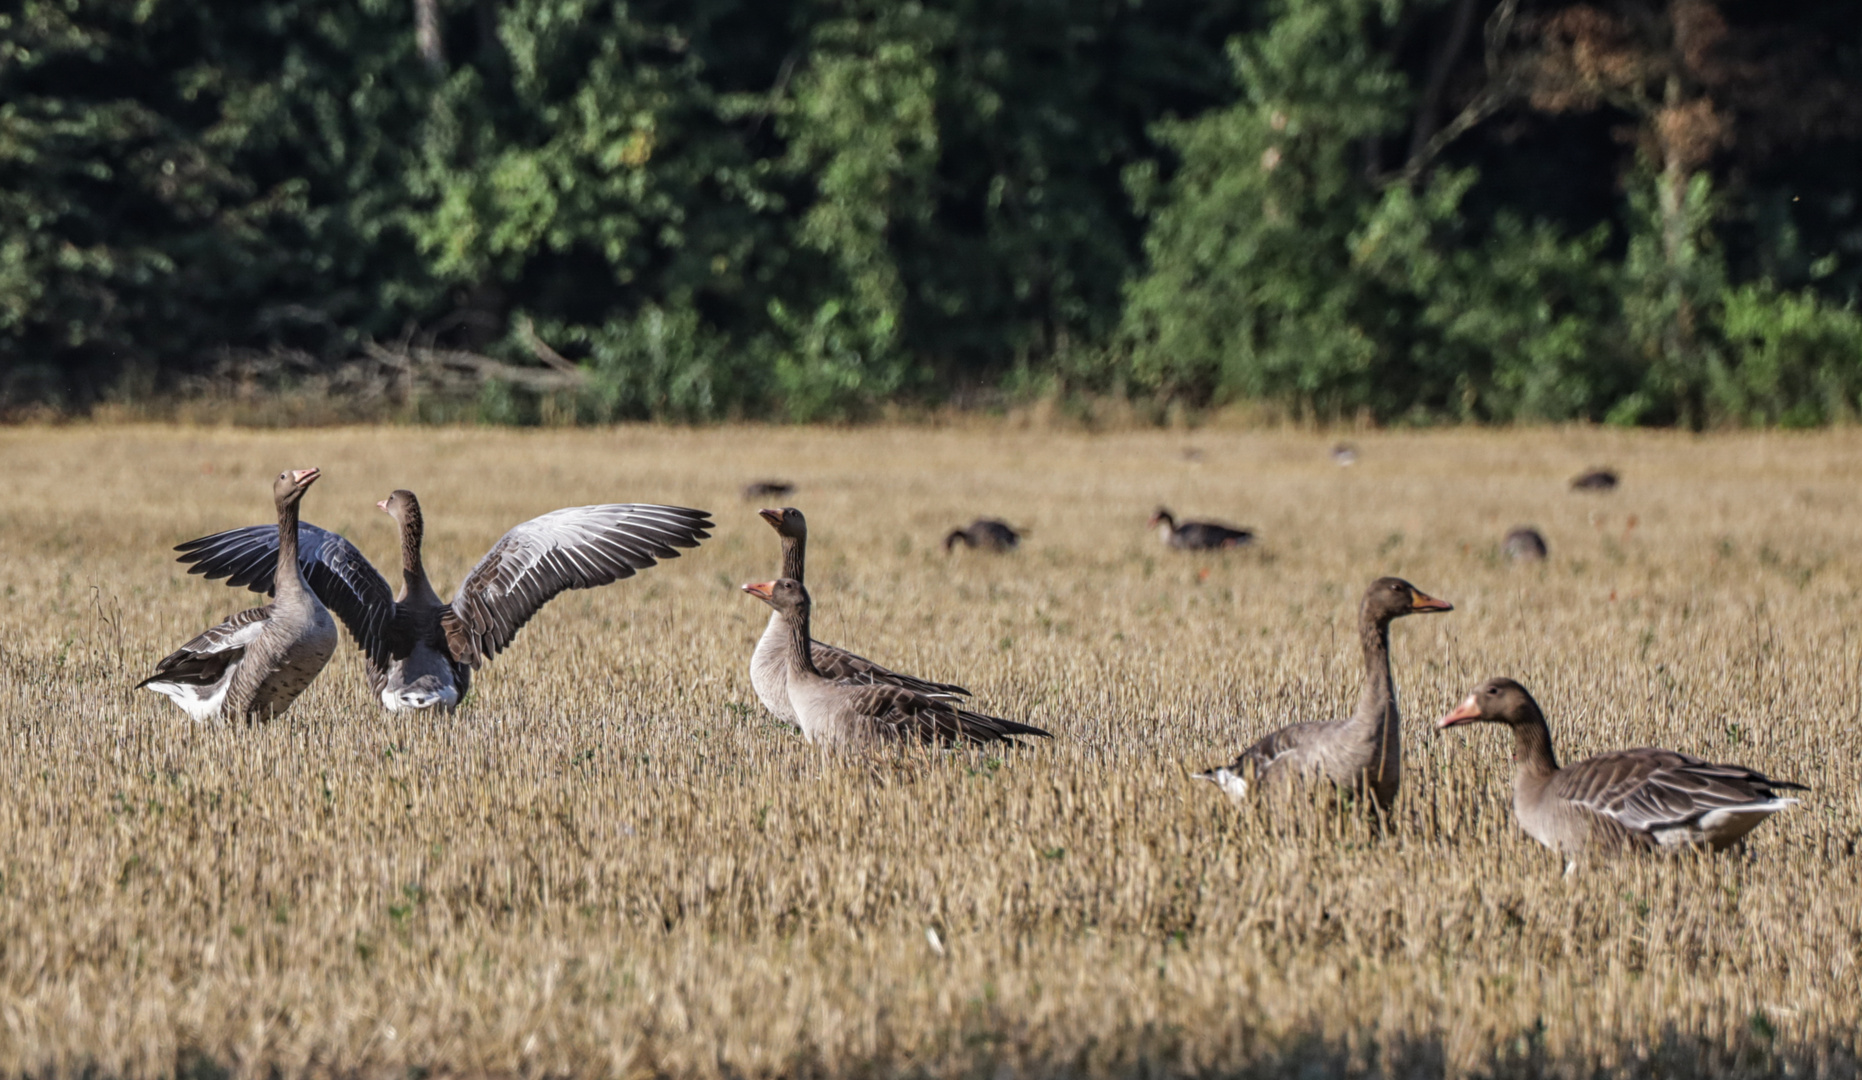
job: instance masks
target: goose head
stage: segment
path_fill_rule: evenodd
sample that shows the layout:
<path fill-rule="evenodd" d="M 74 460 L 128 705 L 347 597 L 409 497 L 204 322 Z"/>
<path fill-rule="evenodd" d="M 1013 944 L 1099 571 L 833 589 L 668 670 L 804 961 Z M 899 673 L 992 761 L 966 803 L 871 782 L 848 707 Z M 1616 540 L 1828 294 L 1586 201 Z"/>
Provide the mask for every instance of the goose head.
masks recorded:
<path fill-rule="evenodd" d="M 279 509 L 297 504 L 309 488 L 320 476 L 320 469 L 314 467 L 306 469 L 288 469 L 278 475 L 273 486 L 275 502 Z"/>
<path fill-rule="evenodd" d="M 419 504 L 413 492 L 403 489 L 398 489 L 376 504 L 379 509 L 387 513 L 399 523 L 404 525 L 410 520 L 417 520 L 420 516 Z"/>
<path fill-rule="evenodd" d="M 801 511 L 793 507 L 759 509 L 758 513 L 780 536 L 786 539 L 802 540 L 806 539 L 807 529 L 805 518 Z"/>
<path fill-rule="evenodd" d="M 1364 610 L 1379 622 L 1387 622 L 1392 619 L 1414 614 L 1453 611 L 1453 605 L 1446 601 L 1429 596 L 1405 580 L 1394 577 L 1383 577 L 1373 582 L 1363 598 Z"/>
<path fill-rule="evenodd" d="M 1509 726 L 1542 721 L 1542 715 L 1537 704 L 1522 684 L 1510 678 L 1491 678 L 1473 689 L 1463 702 L 1438 721 L 1438 728 L 1443 729 L 1475 722 L 1503 723 Z"/>
<path fill-rule="evenodd" d="M 795 617 L 805 614 L 810 606 L 810 598 L 804 586 L 794 579 L 782 578 L 767 582 L 742 585 L 742 590 L 765 603 L 786 616 Z"/>

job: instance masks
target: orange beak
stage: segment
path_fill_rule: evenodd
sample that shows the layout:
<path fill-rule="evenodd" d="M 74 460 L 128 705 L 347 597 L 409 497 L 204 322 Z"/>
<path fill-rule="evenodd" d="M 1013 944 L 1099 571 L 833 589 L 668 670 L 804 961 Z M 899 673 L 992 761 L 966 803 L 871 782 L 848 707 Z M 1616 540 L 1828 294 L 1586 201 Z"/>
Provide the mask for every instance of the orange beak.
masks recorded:
<path fill-rule="evenodd" d="M 759 515 L 769 523 L 773 527 L 780 525 L 783 515 L 783 511 L 779 509 L 764 508 L 757 511 Z"/>
<path fill-rule="evenodd" d="M 320 477 L 320 469 L 313 467 L 308 469 L 292 470 L 293 483 L 300 486 L 309 484 Z"/>
<path fill-rule="evenodd" d="M 744 592 L 766 602 L 770 602 L 773 598 L 774 581 L 760 583 L 746 584 L 741 587 Z"/>
<path fill-rule="evenodd" d="M 1454 610 L 1452 604 L 1447 601 L 1431 597 L 1419 591 L 1412 591 L 1412 607 L 1414 611 L 1433 612 L 1446 612 Z"/>
<path fill-rule="evenodd" d="M 1476 703 L 1474 694 L 1470 694 L 1465 701 L 1438 721 L 1438 729 L 1444 729 L 1478 720 L 1480 716 L 1480 711 Z"/>

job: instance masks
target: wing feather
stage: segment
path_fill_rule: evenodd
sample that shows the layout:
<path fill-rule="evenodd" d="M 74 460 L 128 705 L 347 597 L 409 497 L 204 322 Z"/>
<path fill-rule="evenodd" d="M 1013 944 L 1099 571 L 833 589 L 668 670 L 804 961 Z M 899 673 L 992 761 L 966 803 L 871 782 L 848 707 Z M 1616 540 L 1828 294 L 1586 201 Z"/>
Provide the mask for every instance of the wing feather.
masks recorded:
<path fill-rule="evenodd" d="M 687 508 L 642 504 L 609 504 L 556 510 L 525 522 L 508 531 L 467 575 L 441 621 L 455 659 L 476 667 L 503 650 L 543 605 L 564 590 L 594 588 L 627 578 L 709 538 L 713 524 L 707 512 Z"/>
<path fill-rule="evenodd" d="M 389 663 L 388 630 L 396 612 L 391 586 L 353 544 L 339 534 L 300 521 L 298 563 L 307 585 L 323 604 L 342 621 L 361 650 L 380 666 Z M 274 594 L 278 552 L 277 526 L 259 525 L 225 531 L 177 545 L 178 561 L 189 566 L 188 572 L 262 594 Z"/>

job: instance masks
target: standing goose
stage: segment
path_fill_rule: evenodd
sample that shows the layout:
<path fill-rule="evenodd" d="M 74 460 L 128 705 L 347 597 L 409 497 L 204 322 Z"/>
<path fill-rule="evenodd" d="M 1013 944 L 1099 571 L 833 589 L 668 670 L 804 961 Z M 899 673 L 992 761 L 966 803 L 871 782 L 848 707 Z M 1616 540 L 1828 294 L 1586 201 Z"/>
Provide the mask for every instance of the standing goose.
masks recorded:
<path fill-rule="evenodd" d="M 786 650 L 790 629 L 781 607 L 774 610 L 751 658 L 751 680 L 755 692 L 767 710 L 779 720 L 795 727 L 800 725 L 788 698 Z M 845 650 L 810 639 L 814 667 L 830 679 L 855 678 L 897 686 L 939 699 L 967 698 L 969 691 L 958 684 L 933 682 L 897 672 Z M 781 577 L 804 582 L 807 526 L 803 513 L 794 507 L 758 510 L 759 515 L 776 530 L 781 542 Z"/>
<path fill-rule="evenodd" d="M 1715 764 L 1683 753 L 1648 747 L 1605 753 L 1560 769 L 1541 708 L 1523 686 L 1510 678 L 1494 678 L 1475 688 L 1461 704 L 1439 720 L 1441 730 L 1472 722 L 1502 723 L 1511 727 L 1514 738 L 1514 812 L 1520 827 L 1532 838 L 1569 859 L 1590 848 L 1621 850 L 1705 846 L 1716 852 L 1736 843 L 1772 814 L 1799 801 L 1779 794 L 1781 790 L 1808 790 L 1803 784 L 1773 780 L 1743 766 Z"/>
<path fill-rule="evenodd" d="M 1300 723 L 1278 729 L 1247 748 L 1232 764 L 1195 775 L 1214 782 L 1235 799 L 1245 798 L 1251 787 L 1274 787 L 1298 776 L 1323 776 L 1343 790 L 1365 789 L 1380 809 L 1391 807 L 1399 786 L 1401 770 L 1400 722 L 1389 658 L 1389 623 L 1410 614 L 1453 611 L 1452 604 L 1426 595 L 1402 579 L 1386 576 L 1371 583 L 1360 604 L 1359 627 L 1365 669 L 1363 693 L 1353 714 L 1344 720 Z"/>
<path fill-rule="evenodd" d="M 863 674 L 837 678 L 826 676 L 815 663 L 815 644 L 810 635 L 811 600 L 804 586 L 797 580 L 784 578 L 771 582 L 743 585 L 744 591 L 770 605 L 782 617 L 785 634 L 783 658 L 786 668 L 785 688 L 798 726 L 807 742 L 833 746 L 855 746 L 915 742 L 967 743 L 977 745 L 1006 741 L 1020 735 L 1051 737 L 1049 733 L 1036 727 L 960 709 L 946 698 L 934 697 Z"/>
<path fill-rule="evenodd" d="M 966 528 L 955 529 L 946 536 L 943 543 L 944 549 L 948 554 L 959 541 L 971 550 L 977 549 L 997 553 L 1005 553 L 1017 549 L 1021 538 L 1020 533 L 1007 523 L 997 519 L 979 518 Z"/>
<path fill-rule="evenodd" d="M 299 504 L 304 494 L 320 475 L 318 468 L 282 472 L 272 485 L 278 521 L 269 543 L 293 557 L 293 571 L 278 580 L 274 602 L 238 613 L 194 638 L 158 663 L 155 674 L 136 685 L 167 695 L 196 721 L 223 714 L 249 721 L 263 721 L 285 712 L 328 662 L 336 647 L 337 633 L 329 612 L 307 585 L 296 564 Z"/>
<path fill-rule="evenodd" d="M 344 537 L 306 523 L 297 526 L 297 561 L 312 590 L 340 617 L 367 658 L 370 689 L 386 711 L 457 707 L 468 691 L 472 672 L 508 646 L 518 631 L 549 600 L 564 590 L 593 588 L 624 579 L 708 538 L 712 523 L 704 511 L 647 504 L 607 504 L 556 510 L 522 523 L 505 534 L 462 581 L 451 603 L 441 600 L 428 578 L 422 561 L 423 517 L 414 493 L 398 489 L 376 505 L 396 519 L 402 538 L 402 588 L 397 596 L 379 571 Z M 280 550 L 278 540 L 256 526 L 192 540 L 176 548 L 193 572 L 258 591 L 270 589 Z"/>
<path fill-rule="evenodd" d="M 1210 550 L 1245 546 L 1253 543 L 1255 536 L 1251 531 L 1213 522 L 1186 522 L 1179 525 L 1173 515 L 1167 508 L 1159 507 L 1148 522 L 1148 527 L 1156 529 L 1160 539 L 1166 546 L 1176 550 Z"/>

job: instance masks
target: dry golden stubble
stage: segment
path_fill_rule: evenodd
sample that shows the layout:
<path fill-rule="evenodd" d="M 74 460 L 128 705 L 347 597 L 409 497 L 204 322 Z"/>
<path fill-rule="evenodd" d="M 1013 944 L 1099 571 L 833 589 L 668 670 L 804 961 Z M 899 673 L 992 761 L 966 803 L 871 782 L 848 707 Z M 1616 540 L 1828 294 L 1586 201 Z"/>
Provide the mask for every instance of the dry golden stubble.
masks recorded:
<path fill-rule="evenodd" d="M 1175 433 L 1077 435 L 993 430 L 621 429 L 578 433 L 403 429 L 296 432 L 83 427 L 0 431 L 0 1070 L 12 1075 L 446 1075 L 1149 1074 L 1346 1073 L 1752 1075 L 1853 1073 L 1862 994 L 1858 645 L 1854 433 L 1696 437 L 1568 431 L 1362 435 L 1354 469 L 1336 468 L 1323 435 L 1196 432 L 1194 462 Z M 611 588 L 559 597 L 477 678 L 474 701 L 457 716 L 386 716 L 370 703 L 348 646 L 288 716 L 259 730 L 190 723 L 158 697 L 126 689 L 178 641 L 258 598 L 186 576 L 166 549 L 183 538 L 268 518 L 264 484 L 283 462 L 325 470 L 303 513 L 389 564 L 396 539 L 373 501 L 407 486 L 427 505 L 430 570 L 445 592 L 510 524 L 558 506 L 622 499 L 716 509 L 718 534 L 701 549 Z M 1511 824 L 1505 735 L 1484 728 L 1437 735 L 1428 724 L 1481 677 L 1519 676 L 1545 704 L 1563 757 L 1640 744 L 1671 746 L 1812 784 L 1803 805 L 1763 826 L 1743 856 L 1601 863 L 1570 877 Z M 775 569 L 775 537 L 735 493 L 764 472 L 793 477 L 809 521 L 818 635 L 914 673 L 966 682 L 985 709 L 1055 731 L 1053 745 L 867 762 L 812 752 L 755 705 L 746 661 L 767 613 L 734 589 Z M 1280 723 L 1342 715 L 1358 691 L 1352 608 L 1366 581 L 1388 571 L 1457 604 L 1453 615 L 1397 623 L 1392 646 L 1405 721 L 1405 789 L 1385 826 L 1316 805 L 1297 815 L 1235 807 L 1188 777 Z M 1259 550 L 1200 556 L 1165 551 L 1142 524 L 1157 503 L 1259 529 Z M 1005 559 L 948 559 L 938 545 L 947 522 L 987 513 L 1030 527 L 1023 550 Z M 1506 530 L 1525 521 L 1551 542 L 1545 564 L 1514 566 L 1499 549 Z M 1602 498 L 1567 493 L 1569 474 L 1600 460 L 1623 471 L 1623 487 Z"/>

